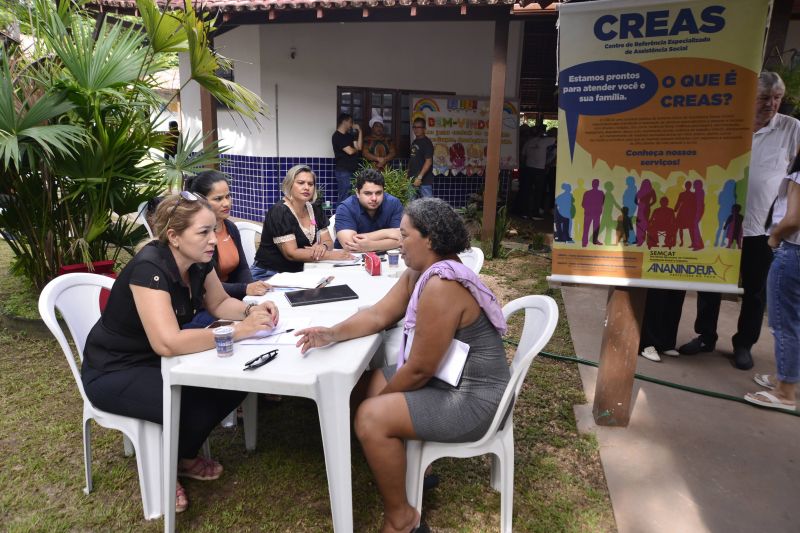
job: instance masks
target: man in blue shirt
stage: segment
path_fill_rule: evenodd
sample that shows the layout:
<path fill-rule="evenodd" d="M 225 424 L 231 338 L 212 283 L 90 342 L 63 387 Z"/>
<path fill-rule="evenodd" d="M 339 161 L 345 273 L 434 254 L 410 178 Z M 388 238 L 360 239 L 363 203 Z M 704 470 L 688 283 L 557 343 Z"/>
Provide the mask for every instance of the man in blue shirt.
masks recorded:
<path fill-rule="evenodd" d="M 355 196 L 351 196 L 338 205 L 335 216 L 336 241 L 335 246 L 355 253 L 373 251 L 382 251 L 399 247 L 400 237 L 399 227 L 403 212 L 403 205 L 397 198 L 384 192 L 385 182 L 383 176 L 378 170 L 366 169 L 357 178 Z"/>

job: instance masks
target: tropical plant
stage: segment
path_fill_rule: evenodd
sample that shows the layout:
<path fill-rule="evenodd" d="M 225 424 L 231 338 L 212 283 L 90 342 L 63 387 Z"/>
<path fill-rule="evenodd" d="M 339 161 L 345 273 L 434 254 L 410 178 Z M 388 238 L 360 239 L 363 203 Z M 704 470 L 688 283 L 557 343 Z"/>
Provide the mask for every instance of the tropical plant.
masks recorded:
<path fill-rule="evenodd" d="M 84 1 L 58 0 L 31 0 L 31 9 L 24 3 L 15 4 L 20 18 L 30 30 L 33 47 L 0 49 L 0 214 L 0 229 L 16 256 L 14 267 L 40 288 L 64 265 L 117 258 L 122 249 L 130 251 L 144 233 L 123 215 L 134 212 L 138 203 L 155 195 L 164 185 L 215 161 L 217 148 L 191 156 L 203 140 L 198 136 L 181 138 L 175 160 L 168 161 L 155 153 L 163 148 L 167 137 L 157 129 L 157 110 L 163 108 L 154 74 L 167 68 L 174 53 L 187 53 L 190 75 L 186 82 L 194 80 L 231 109 L 254 119 L 263 105 L 255 94 L 232 82 L 218 78 L 214 72 L 230 63 L 209 48 L 209 37 L 214 21 L 195 12 L 189 0 L 182 9 L 161 13 L 153 0 L 136 0 L 142 25 L 113 24 L 100 16 L 96 22 L 83 7 Z"/>
<path fill-rule="evenodd" d="M 385 192 L 399 199 L 404 206 L 412 199 L 409 187 L 409 181 L 407 175 L 407 170 L 401 165 L 394 167 L 385 167 L 381 172 L 384 178 L 385 184 Z M 355 174 L 356 176 L 365 169 L 369 168 L 376 169 L 377 167 L 371 162 L 364 161 L 361 166 Z M 355 180 L 352 187 L 355 189 Z"/>

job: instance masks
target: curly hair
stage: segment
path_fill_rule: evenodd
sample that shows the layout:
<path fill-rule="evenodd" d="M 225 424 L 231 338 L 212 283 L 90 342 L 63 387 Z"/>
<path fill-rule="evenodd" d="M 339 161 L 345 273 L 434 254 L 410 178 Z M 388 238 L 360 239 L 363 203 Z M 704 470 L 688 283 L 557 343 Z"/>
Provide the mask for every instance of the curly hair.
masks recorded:
<path fill-rule="evenodd" d="M 356 176 L 356 190 L 360 192 L 365 183 L 369 182 L 382 187 L 385 187 L 385 180 L 383 174 L 379 171 L 372 168 L 366 168 Z"/>
<path fill-rule="evenodd" d="M 423 237 L 430 238 L 432 250 L 439 256 L 446 256 L 458 253 L 470 248 L 470 238 L 461 216 L 446 202 L 437 198 L 422 198 L 410 202 L 405 208 L 405 213 L 414 227 L 418 230 Z"/>

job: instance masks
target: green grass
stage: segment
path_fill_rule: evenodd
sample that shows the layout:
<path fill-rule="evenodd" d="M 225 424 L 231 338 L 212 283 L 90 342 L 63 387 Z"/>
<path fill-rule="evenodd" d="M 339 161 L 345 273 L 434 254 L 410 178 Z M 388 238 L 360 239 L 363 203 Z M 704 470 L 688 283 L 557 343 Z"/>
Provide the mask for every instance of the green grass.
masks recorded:
<path fill-rule="evenodd" d="M 163 529 L 162 520 L 143 521 L 135 459 L 123 457 L 120 433 L 92 425 L 94 491 L 84 496 L 81 424 L 82 403 L 65 360 L 54 340 L 37 338 L 20 331 L 0 330 L 0 403 L 3 415 L 0 421 L 0 488 L 0 520 L 5 531 L 119 531 L 154 532 Z M 178 530 L 208 532 L 323 532 L 332 531 L 326 476 L 316 406 L 312 401 L 287 397 L 277 403 L 260 399 L 258 449 L 252 453 L 245 452 L 241 428 L 234 431 L 217 428 L 211 435 L 212 452 L 226 466 L 226 472 L 218 482 L 185 481 L 191 507 L 177 518 Z M 577 433 L 572 405 L 585 402 L 576 365 L 539 358 L 533 364 L 515 408 L 515 466 L 514 531 L 527 532 L 612 531 L 616 529 L 595 438 Z M 433 465 L 443 481 L 437 489 L 425 495 L 422 513 L 434 532 L 477 532 L 498 530 L 500 496 L 489 487 L 489 457 L 462 460 L 442 459 Z M 482 275 L 504 302 L 529 293 L 550 293 L 564 309 L 558 292 L 549 290 L 544 279 L 550 267 L 545 258 L 513 252 L 507 259 L 486 261 Z M 381 521 L 381 506 L 372 477 L 355 438 L 352 450 L 353 495 L 355 531 L 377 531 Z M 20 307 L 35 311 L 37 296 L 6 274 L 11 256 L 4 242 L 0 248 L 0 303 L 18 292 Z M 559 353 L 573 353 L 567 323 L 563 318 L 547 350 Z M 510 323 L 510 337 L 519 338 L 520 319 Z"/>

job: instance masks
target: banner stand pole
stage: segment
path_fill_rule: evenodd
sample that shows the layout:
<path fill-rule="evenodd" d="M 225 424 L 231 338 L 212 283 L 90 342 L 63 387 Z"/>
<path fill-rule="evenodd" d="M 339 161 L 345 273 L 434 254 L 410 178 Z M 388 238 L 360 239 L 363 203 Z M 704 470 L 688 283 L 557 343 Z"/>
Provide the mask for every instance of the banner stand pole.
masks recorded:
<path fill-rule="evenodd" d="M 627 427 L 630 417 L 634 376 L 636 367 L 647 289 L 635 287 L 610 287 L 607 305 L 606 321 L 602 341 L 593 408 L 594 422 L 600 426 Z"/>

